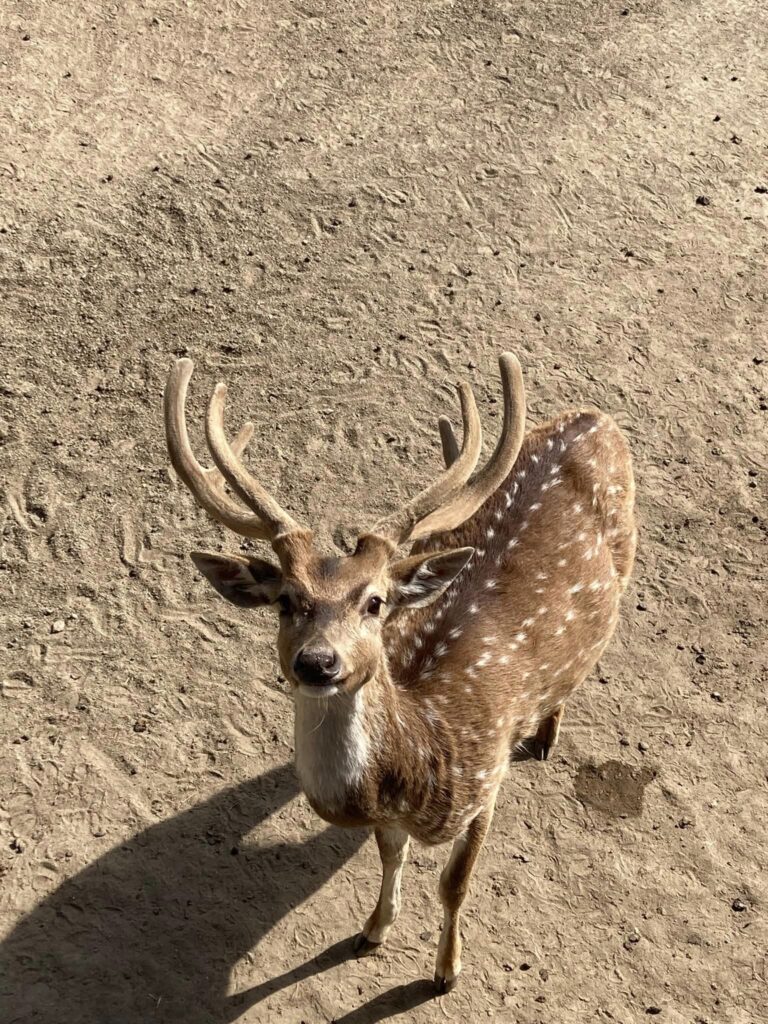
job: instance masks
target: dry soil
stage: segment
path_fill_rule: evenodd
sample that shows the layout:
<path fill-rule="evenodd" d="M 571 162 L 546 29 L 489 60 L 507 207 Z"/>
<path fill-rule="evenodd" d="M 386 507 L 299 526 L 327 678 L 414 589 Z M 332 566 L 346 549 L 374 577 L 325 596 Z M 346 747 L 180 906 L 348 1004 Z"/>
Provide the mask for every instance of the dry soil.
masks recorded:
<path fill-rule="evenodd" d="M 455 1022 L 741 1024 L 765 1021 L 768 809 L 766 695 L 766 227 L 768 223 L 767 41 L 765 0 L 338 2 L 4 0 L 0 14 L 0 376 L 3 624 L 0 705 L 0 1020 L 5 1024 L 140 1024 Z M 232 383 L 232 421 L 251 416 L 258 426 L 252 464 L 294 513 L 342 541 L 425 482 L 440 464 L 435 416 L 453 405 L 451 384 L 460 376 L 473 382 L 490 435 L 499 423 L 495 356 L 512 348 L 524 363 L 532 423 L 574 403 L 597 404 L 620 420 L 635 455 L 641 537 L 636 570 L 613 645 L 567 712 L 561 746 L 548 764 L 521 763 L 508 778 L 466 909 L 465 975 L 455 994 L 435 1002 L 430 986 L 440 915 L 435 884 L 446 850 L 417 848 L 406 874 L 404 912 L 389 945 L 373 958 L 350 960 L 349 940 L 370 911 L 378 885 L 377 853 L 366 835 L 324 827 L 299 794 L 292 767 L 292 710 L 276 671 L 270 615 L 232 611 L 196 578 L 188 551 L 236 544 L 196 509 L 167 468 L 159 403 L 165 374 L 175 355 L 194 357 L 192 415 L 217 378 Z"/>

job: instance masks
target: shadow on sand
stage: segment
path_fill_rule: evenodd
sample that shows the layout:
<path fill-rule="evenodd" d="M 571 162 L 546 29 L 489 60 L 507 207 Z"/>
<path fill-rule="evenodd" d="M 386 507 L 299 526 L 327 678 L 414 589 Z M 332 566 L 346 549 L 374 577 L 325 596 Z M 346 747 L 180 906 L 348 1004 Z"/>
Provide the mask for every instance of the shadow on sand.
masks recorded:
<path fill-rule="evenodd" d="M 227 790 L 177 816 L 149 828 L 109 852 L 69 880 L 26 916 L 0 946 L 0 1021 L 11 1024 L 229 1024 L 272 993 L 339 964 L 351 955 L 351 939 L 340 942 L 293 970 L 231 997 L 227 992 L 231 970 L 293 908 L 322 887 L 364 843 L 367 833 L 329 828 L 305 841 L 260 847 L 240 844 L 241 838 L 294 797 L 299 792 L 292 766 L 280 766 L 253 780 Z M 433 987 L 422 981 L 389 991 L 361 1007 L 336 1017 L 339 1024 L 371 1024 L 416 1006 L 433 996 Z"/>

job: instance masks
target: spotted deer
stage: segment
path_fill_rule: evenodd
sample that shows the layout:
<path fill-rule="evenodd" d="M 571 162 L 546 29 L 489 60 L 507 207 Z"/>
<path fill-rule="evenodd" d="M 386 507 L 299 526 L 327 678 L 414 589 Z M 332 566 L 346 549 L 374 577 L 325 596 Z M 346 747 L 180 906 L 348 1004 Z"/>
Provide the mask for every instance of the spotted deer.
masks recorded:
<path fill-rule="evenodd" d="M 197 501 L 215 519 L 239 535 L 270 543 L 278 562 L 251 556 L 192 553 L 195 566 L 224 598 L 248 609 L 267 604 L 279 610 L 278 657 L 295 699 L 295 767 L 309 803 L 324 820 L 344 827 L 373 826 L 384 870 L 378 902 L 354 944 L 362 952 L 383 943 L 398 916 L 402 873 L 411 837 L 429 845 L 454 841 L 439 887 L 444 916 L 434 976 L 440 993 L 452 989 L 461 969 L 460 910 L 494 811 L 497 793 L 514 751 L 527 743 L 543 758 L 557 741 L 565 701 L 590 672 L 611 638 L 635 555 L 634 478 L 627 444 L 612 418 L 593 409 L 566 412 L 526 434 L 522 368 L 508 352 L 500 357 L 504 405 L 501 434 L 490 460 L 475 472 L 481 449 L 481 424 L 470 387 L 458 385 L 463 431 L 460 446 L 446 417 L 439 421 L 445 468 L 428 488 L 360 536 L 353 555 L 332 557 L 319 551 L 311 531 L 300 526 L 245 468 L 241 457 L 254 429 L 249 422 L 230 444 L 224 429 L 225 385 L 217 384 L 207 409 L 206 436 L 214 466 L 205 470 L 191 453 L 184 406 L 193 363 L 183 358 L 171 369 L 165 392 L 165 422 L 171 465 Z M 410 555 L 400 558 L 397 549 L 411 541 Z"/>

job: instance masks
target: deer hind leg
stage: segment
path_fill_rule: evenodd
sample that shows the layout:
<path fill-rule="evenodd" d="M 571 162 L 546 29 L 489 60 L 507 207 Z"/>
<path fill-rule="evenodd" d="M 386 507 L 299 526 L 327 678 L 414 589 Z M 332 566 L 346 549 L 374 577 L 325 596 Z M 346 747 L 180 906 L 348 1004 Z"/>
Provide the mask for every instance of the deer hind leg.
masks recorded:
<path fill-rule="evenodd" d="M 409 847 L 409 836 L 404 830 L 393 826 L 375 828 L 375 835 L 383 867 L 381 890 L 377 904 L 362 931 L 355 939 L 354 947 L 357 952 L 367 952 L 384 942 L 399 913 L 401 904 L 401 878 Z"/>
<path fill-rule="evenodd" d="M 546 760 L 552 748 L 557 744 L 564 711 L 564 705 L 560 704 L 555 709 L 552 714 L 541 723 L 536 734 L 534 744 L 536 757 L 540 760 Z"/>
<path fill-rule="evenodd" d="M 461 968 L 460 910 L 467 893 L 474 868 L 492 820 L 495 800 L 470 823 L 465 834 L 455 840 L 449 860 L 441 875 L 439 887 L 440 896 L 444 911 L 444 921 L 438 948 L 435 976 L 435 983 L 440 994 L 447 993 L 455 987 Z"/>

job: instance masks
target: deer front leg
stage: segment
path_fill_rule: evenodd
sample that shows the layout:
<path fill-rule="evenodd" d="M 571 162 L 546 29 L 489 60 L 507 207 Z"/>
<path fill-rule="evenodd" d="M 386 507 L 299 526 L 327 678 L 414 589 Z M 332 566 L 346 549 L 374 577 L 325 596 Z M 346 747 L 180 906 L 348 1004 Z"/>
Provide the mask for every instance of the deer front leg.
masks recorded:
<path fill-rule="evenodd" d="M 456 984 L 461 967 L 460 909 L 468 890 L 472 873 L 492 820 L 495 801 L 471 822 L 465 834 L 455 840 L 448 863 L 441 874 L 439 892 L 444 911 L 444 921 L 438 948 L 435 977 L 435 984 L 441 994 L 449 992 Z"/>
<path fill-rule="evenodd" d="M 381 888 L 377 905 L 354 943 L 355 951 L 367 952 L 384 942 L 399 913 L 401 904 L 401 878 L 409 847 L 409 836 L 405 831 L 395 826 L 388 826 L 375 828 L 375 835 L 381 858 L 383 871 Z"/>

